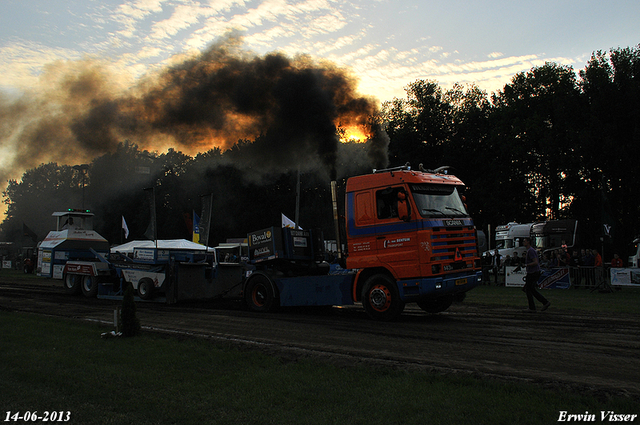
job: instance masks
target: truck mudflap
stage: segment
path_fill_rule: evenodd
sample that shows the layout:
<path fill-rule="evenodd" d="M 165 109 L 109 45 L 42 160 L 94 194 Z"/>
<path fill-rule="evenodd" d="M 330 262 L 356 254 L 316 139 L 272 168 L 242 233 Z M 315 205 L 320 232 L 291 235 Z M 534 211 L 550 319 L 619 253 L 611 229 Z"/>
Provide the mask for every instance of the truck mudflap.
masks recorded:
<path fill-rule="evenodd" d="M 413 302 L 425 297 L 432 296 L 438 296 L 466 292 L 474 288 L 480 284 L 482 280 L 482 271 L 475 272 L 459 273 L 439 277 L 429 278 L 398 280 L 397 284 L 400 294 L 401 299 L 406 302 Z"/>
<path fill-rule="evenodd" d="M 351 294 L 353 281 L 356 274 L 338 274 L 336 275 L 310 276 L 305 276 L 286 278 L 275 278 L 274 281 L 278 289 L 280 296 L 280 306 L 314 306 L 351 305 L 354 303 Z"/>

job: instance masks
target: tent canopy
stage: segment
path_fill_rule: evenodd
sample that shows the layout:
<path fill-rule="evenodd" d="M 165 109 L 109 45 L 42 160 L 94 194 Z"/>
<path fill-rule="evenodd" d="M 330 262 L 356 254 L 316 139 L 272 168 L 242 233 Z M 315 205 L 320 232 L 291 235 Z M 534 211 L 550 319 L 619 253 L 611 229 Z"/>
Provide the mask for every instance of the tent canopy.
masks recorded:
<path fill-rule="evenodd" d="M 207 247 L 203 245 L 195 243 L 185 239 L 176 239 L 172 240 L 157 240 L 157 249 L 182 250 L 194 250 L 203 251 L 207 250 Z M 110 252 L 113 253 L 117 252 L 126 253 L 133 253 L 134 248 L 156 248 L 156 241 L 148 240 L 136 240 L 120 245 L 111 247 Z"/>

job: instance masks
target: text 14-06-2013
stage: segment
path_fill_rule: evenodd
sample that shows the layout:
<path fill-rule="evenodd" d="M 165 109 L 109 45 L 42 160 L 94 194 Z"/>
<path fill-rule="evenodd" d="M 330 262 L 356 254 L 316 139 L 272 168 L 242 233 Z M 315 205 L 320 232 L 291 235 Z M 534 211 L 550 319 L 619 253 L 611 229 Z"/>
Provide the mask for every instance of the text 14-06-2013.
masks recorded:
<path fill-rule="evenodd" d="M 71 418 L 71 412 L 67 411 L 45 411 L 41 413 L 36 411 L 32 412 L 28 411 L 23 413 L 7 411 L 3 422 L 68 422 Z"/>

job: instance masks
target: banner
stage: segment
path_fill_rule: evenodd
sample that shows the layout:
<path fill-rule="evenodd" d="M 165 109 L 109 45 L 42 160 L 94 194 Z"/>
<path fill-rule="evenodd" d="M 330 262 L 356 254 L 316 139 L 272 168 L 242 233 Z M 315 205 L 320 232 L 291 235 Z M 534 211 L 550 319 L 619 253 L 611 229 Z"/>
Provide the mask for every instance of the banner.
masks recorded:
<path fill-rule="evenodd" d="M 568 289 L 571 285 L 569 268 L 557 268 L 555 269 L 543 269 L 540 277 L 538 281 L 538 287 L 541 289 Z M 505 266 L 505 286 L 510 287 L 524 287 L 526 272 L 524 268 L 509 266 Z"/>
<path fill-rule="evenodd" d="M 126 240 L 129 236 L 129 230 L 126 222 L 124 216 L 122 216 L 122 228 L 124 231 L 124 236 Z"/>
<path fill-rule="evenodd" d="M 296 224 L 293 220 L 289 219 L 288 217 L 281 213 L 281 217 L 282 227 L 285 228 L 289 228 L 296 229 Z M 297 229 L 302 230 L 304 230 L 300 227 L 297 228 Z"/>
<path fill-rule="evenodd" d="M 544 269 L 542 274 L 538 282 L 538 287 L 542 289 L 568 289 L 571 285 L 569 268 L 565 268 L 549 269 Z"/>
<path fill-rule="evenodd" d="M 610 271 L 611 286 L 629 286 L 640 287 L 640 269 L 636 268 L 611 268 Z"/>
<path fill-rule="evenodd" d="M 193 221 L 192 237 L 192 241 L 195 243 L 200 243 L 199 227 L 200 223 L 200 217 L 193 210 L 193 218 L 192 223 Z"/>
<path fill-rule="evenodd" d="M 201 196 L 202 209 L 199 223 L 198 227 L 199 233 L 199 243 L 205 246 L 208 246 L 208 241 L 209 237 L 211 220 L 212 216 L 212 210 L 213 194 Z"/>

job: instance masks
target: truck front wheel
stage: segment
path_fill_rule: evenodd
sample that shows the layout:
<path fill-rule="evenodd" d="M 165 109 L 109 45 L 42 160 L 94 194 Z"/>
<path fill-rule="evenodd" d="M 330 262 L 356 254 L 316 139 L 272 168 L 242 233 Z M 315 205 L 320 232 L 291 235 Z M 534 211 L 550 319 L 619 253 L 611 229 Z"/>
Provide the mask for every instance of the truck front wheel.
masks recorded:
<path fill-rule="evenodd" d="M 397 319 L 401 314 L 406 304 L 400 299 L 399 292 L 394 281 L 388 276 L 384 274 L 377 274 L 368 278 L 364 285 L 362 296 L 362 302 L 366 312 L 372 318 L 376 320 L 389 321 Z"/>
<path fill-rule="evenodd" d="M 271 311 L 275 309 L 279 306 L 279 299 L 275 291 L 274 285 L 272 283 L 269 278 L 263 275 L 256 275 L 250 279 L 245 289 L 245 299 L 249 308 L 254 311 L 263 312 Z"/>
<path fill-rule="evenodd" d="M 81 290 L 80 286 L 80 282 L 81 276 L 73 274 L 65 274 L 64 279 L 64 283 L 65 291 L 70 294 L 78 294 Z"/>
<path fill-rule="evenodd" d="M 81 282 L 81 286 L 83 294 L 87 297 L 91 298 L 96 297 L 98 290 L 98 286 L 96 278 L 92 276 L 80 276 Z"/>

